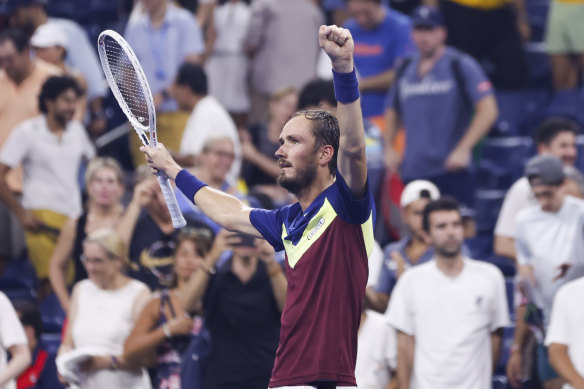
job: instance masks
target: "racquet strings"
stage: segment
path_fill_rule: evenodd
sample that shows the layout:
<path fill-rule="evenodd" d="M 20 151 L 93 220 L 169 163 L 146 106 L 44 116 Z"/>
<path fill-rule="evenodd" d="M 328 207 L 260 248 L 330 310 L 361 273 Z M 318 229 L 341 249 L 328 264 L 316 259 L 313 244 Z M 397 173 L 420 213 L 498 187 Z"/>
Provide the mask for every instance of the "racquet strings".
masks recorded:
<path fill-rule="evenodd" d="M 143 86 L 131 61 L 125 51 L 116 40 L 106 35 L 104 42 L 104 49 L 109 67 L 112 77 L 127 108 L 135 119 L 143 126 L 148 128 L 149 124 L 149 115 L 148 106 Z M 143 135 L 145 142 L 149 143 L 148 139 Z"/>

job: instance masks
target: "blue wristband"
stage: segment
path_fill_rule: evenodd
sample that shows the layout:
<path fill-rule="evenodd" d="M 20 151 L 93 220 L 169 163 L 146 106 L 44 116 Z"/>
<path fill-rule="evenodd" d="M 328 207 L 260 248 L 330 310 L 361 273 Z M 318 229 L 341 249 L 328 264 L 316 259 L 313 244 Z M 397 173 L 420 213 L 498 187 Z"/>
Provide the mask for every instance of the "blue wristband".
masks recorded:
<path fill-rule="evenodd" d="M 359 98 L 359 94 L 358 83 L 355 68 L 351 73 L 339 73 L 333 70 L 333 78 L 335 93 L 336 100 L 341 103 L 347 104 L 351 103 L 355 101 Z"/>
<path fill-rule="evenodd" d="M 175 179 L 175 182 L 177 186 L 190 201 L 194 203 L 194 196 L 199 190 L 207 185 L 196 177 L 190 173 L 186 169 L 182 169 L 177 175 Z"/>

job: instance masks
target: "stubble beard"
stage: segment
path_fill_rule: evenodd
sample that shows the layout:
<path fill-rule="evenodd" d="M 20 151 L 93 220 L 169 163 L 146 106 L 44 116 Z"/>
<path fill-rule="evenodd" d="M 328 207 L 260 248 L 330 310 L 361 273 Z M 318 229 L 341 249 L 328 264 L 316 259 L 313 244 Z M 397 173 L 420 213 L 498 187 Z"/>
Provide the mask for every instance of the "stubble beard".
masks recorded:
<path fill-rule="evenodd" d="M 278 183 L 284 188 L 297 197 L 298 197 L 312 185 L 316 178 L 316 164 L 310 164 L 302 169 L 298 169 L 296 173 L 295 177 L 287 177 L 283 174 L 278 177 Z"/>

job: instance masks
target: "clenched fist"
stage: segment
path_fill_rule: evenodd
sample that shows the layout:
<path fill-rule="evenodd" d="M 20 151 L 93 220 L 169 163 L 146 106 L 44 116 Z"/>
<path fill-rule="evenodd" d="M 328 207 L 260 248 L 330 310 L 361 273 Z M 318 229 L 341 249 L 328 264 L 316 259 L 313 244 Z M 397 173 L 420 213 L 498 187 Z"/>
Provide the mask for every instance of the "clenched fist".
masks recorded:
<path fill-rule="evenodd" d="M 349 30 L 335 25 L 329 26 L 324 26 L 324 25 L 319 28 L 319 45 L 331 59 L 333 68 L 336 72 L 343 73 L 348 73 L 353 71 L 353 58 L 354 44 L 353 39 Z"/>

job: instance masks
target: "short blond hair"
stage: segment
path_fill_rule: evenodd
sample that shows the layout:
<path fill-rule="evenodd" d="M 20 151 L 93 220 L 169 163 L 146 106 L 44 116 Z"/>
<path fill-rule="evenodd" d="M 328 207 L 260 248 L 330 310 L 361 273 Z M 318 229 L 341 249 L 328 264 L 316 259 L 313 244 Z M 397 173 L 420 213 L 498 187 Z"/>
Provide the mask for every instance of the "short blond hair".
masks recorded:
<path fill-rule="evenodd" d="M 130 266 L 130 262 L 127 255 L 127 247 L 121 236 L 112 228 L 103 228 L 92 232 L 84 239 L 83 244 L 84 245 L 91 243 L 97 244 L 102 250 L 104 250 L 109 259 L 119 259 L 123 262 L 125 266 Z"/>
<path fill-rule="evenodd" d="M 124 174 L 122 169 L 119 163 L 114 159 L 110 157 L 97 157 L 91 161 L 87 166 L 84 178 L 86 186 L 92 181 L 99 170 L 103 168 L 108 168 L 114 172 L 119 183 L 122 185 L 124 184 Z"/>

